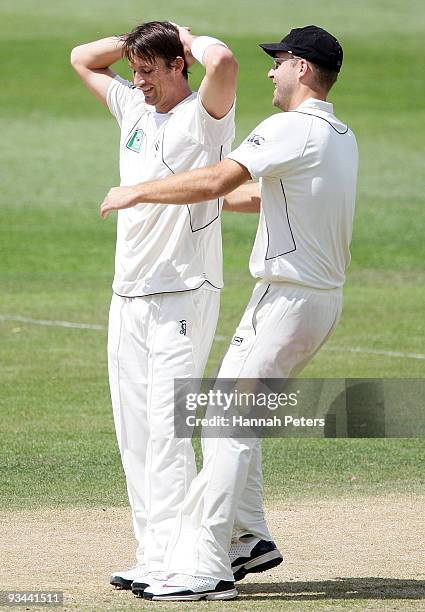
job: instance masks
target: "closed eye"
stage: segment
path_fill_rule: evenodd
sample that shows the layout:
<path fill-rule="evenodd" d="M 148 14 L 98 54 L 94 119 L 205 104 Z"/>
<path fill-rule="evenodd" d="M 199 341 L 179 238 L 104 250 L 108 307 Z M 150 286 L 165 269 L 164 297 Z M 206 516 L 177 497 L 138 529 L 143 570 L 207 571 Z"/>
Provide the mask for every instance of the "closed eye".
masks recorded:
<path fill-rule="evenodd" d="M 141 69 L 137 69 L 137 70 L 131 67 L 130 68 L 131 70 L 133 75 L 135 75 L 137 73 L 142 76 L 145 75 L 150 75 L 153 71 L 153 69 L 151 68 Z"/>

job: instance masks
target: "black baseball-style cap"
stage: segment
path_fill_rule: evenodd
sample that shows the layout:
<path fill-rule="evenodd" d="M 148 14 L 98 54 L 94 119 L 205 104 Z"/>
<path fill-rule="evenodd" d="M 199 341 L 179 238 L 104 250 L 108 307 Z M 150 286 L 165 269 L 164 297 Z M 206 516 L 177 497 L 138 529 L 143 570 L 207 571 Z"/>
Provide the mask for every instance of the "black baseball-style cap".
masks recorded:
<path fill-rule="evenodd" d="M 341 45 L 335 37 L 325 30 L 315 25 L 311 25 L 300 28 L 293 29 L 278 43 L 268 43 L 260 44 L 260 46 L 265 52 L 274 57 L 278 51 L 284 51 L 292 54 L 334 71 L 339 72 L 341 68 L 343 59 L 343 51 Z"/>

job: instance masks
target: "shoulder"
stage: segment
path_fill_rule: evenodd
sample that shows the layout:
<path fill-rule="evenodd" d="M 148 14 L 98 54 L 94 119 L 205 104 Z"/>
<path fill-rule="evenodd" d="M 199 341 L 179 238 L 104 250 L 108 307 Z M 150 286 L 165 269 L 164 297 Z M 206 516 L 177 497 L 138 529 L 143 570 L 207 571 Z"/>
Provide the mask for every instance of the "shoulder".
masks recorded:
<path fill-rule="evenodd" d="M 210 115 L 203 104 L 201 93 L 198 91 L 192 91 L 191 95 L 176 106 L 174 110 L 175 113 L 181 116 L 187 115 L 188 116 L 198 115 L 205 121 L 211 122 L 212 124 L 219 125 L 226 122 L 230 119 L 234 119 L 235 111 L 235 102 L 229 112 L 224 117 L 217 119 Z"/>
<path fill-rule="evenodd" d="M 177 105 L 172 111 L 173 117 L 170 123 L 178 132 L 183 133 L 193 141 L 207 148 L 216 148 L 234 139 L 235 124 L 234 117 L 235 112 L 233 107 L 225 117 L 218 119 L 211 116 L 203 106 L 201 95 L 197 92 L 192 92 L 188 97 Z"/>
<path fill-rule="evenodd" d="M 308 116 L 290 112 L 282 112 L 272 115 L 263 121 L 255 128 L 254 132 L 271 137 L 286 134 L 293 130 L 297 133 L 303 126 L 307 127 L 311 122 L 311 117 Z"/>
<path fill-rule="evenodd" d="M 297 147 L 299 143 L 304 142 L 309 130 L 312 118 L 289 112 L 281 112 L 273 115 L 267 118 L 259 124 L 254 129 L 245 140 L 243 144 L 253 145 L 256 147 L 269 143 L 271 146 L 285 144 L 285 146 L 290 146 Z"/>
<path fill-rule="evenodd" d="M 114 103 L 119 105 L 123 108 L 130 105 L 134 105 L 145 104 L 144 99 L 144 95 L 141 90 L 137 88 L 134 84 L 118 75 L 116 75 L 111 81 L 107 93 L 107 101 L 109 106 L 113 105 Z"/>
<path fill-rule="evenodd" d="M 116 95 L 119 93 L 127 95 L 133 95 L 136 93 L 137 89 L 134 84 L 118 75 L 115 76 L 111 81 L 108 88 L 108 95 Z"/>

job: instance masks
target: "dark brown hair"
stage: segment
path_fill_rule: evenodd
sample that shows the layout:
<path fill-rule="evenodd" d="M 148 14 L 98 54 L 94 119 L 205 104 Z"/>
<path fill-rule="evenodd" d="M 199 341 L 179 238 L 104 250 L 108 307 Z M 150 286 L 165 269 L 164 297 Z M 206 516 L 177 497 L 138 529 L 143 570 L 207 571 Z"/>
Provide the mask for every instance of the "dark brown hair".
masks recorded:
<path fill-rule="evenodd" d="M 124 40 L 123 52 L 124 56 L 131 62 L 134 58 L 145 59 L 150 63 L 154 63 L 157 57 L 163 58 L 168 68 L 171 68 L 174 60 L 179 56 L 184 60 L 184 67 L 182 73 L 186 80 L 188 77 L 188 68 L 185 57 L 183 46 L 180 40 L 177 28 L 169 22 L 152 21 L 144 23 L 136 27 L 130 32 L 121 36 L 121 40 Z"/>
<path fill-rule="evenodd" d="M 320 65 L 310 62 L 314 68 L 314 78 L 317 85 L 318 86 L 327 93 L 328 93 L 336 81 L 338 77 L 338 72 L 332 70 Z"/>

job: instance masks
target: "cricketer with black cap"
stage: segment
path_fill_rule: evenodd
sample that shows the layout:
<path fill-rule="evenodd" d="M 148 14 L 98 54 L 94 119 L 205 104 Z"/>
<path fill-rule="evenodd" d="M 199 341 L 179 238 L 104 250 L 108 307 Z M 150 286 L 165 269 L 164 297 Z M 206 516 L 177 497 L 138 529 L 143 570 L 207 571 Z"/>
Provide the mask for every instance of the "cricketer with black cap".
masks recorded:
<path fill-rule="evenodd" d="M 103 218 L 112 210 L 134 206 L 147 202 L 189 204 L 225 195 L 224 208 L 228 210 L 260 213 L 259 224 L 250 260 L 250 272 L 258 281 L 223 361 L 217 378 L 232 379 L 283 379 L 296 377 L 334 332 L 341 314 L 345 273 L 350 260 L 349 246 L 352 232 L 358 161 L 357 144 L 353 133 L 345 123 L 336 118 L 327 96 L 341 69 L 343 54 L 339 41 L 323 29 L 313 25 L 293 30 L 279 42 L 259 45 L 275 60 L 268 74 L 274 85 L 273 104 L 284 112 L 274 114 L 258 125 L 239 147 L 216 165 L 167 178 L 162 181 L 111 189 L 101 206 Z M 238 595 L 233 583 L 249 573 L 265 571 L 281 563 L 282 559 L 267 528 L 263 509 L 260 442 L 257 438 L 229 439 L 224 432 L 221 438 L 204 439 L 204 466 L 192 484 L 181 509 L 166 555 L 167 580 L 150 586 L 144 593 L 145 599 L 230 599 Z M 250 179 L 259 179 L 259 183 L 244 184 Z"/>

